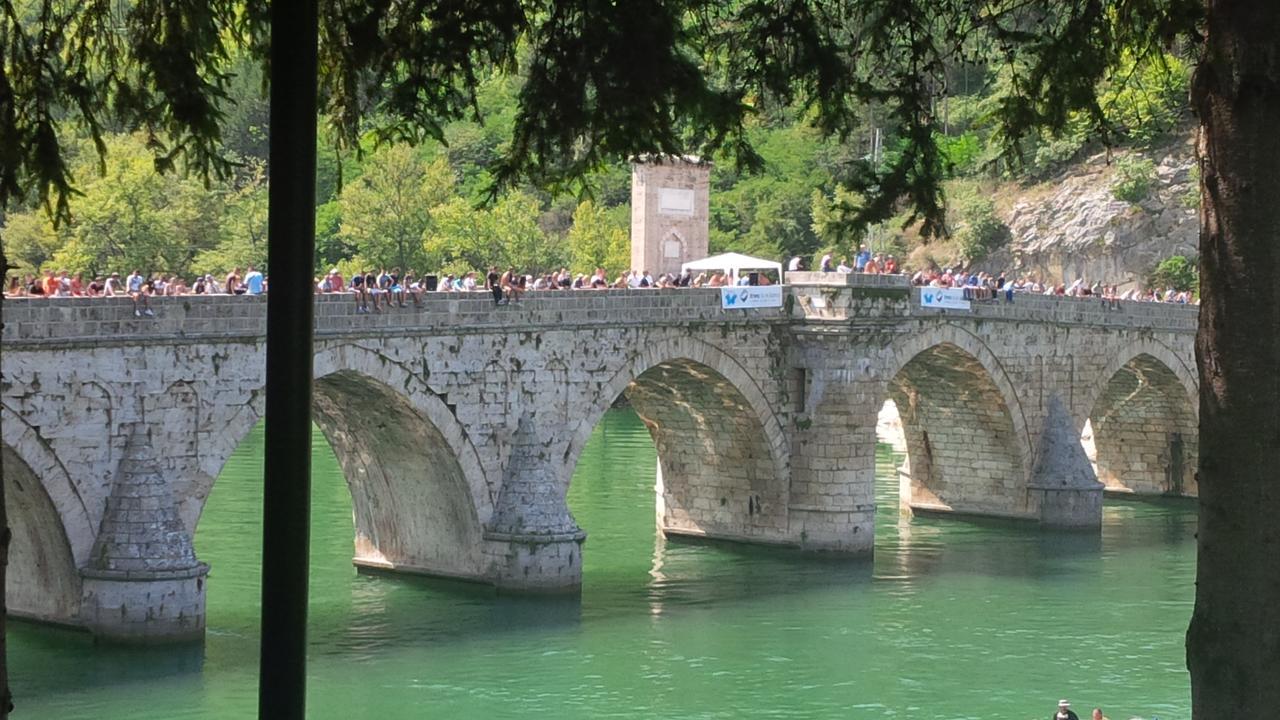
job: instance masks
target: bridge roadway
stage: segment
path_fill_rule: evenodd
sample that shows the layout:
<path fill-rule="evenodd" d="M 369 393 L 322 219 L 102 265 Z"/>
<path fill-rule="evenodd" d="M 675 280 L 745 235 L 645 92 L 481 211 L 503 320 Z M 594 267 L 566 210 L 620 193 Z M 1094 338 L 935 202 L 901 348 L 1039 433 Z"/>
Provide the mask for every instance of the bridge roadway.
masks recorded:
<path fill-rule="evenodd" d="M 495 307 L 486 296 L 432 295 L 422 306 L 358 316 L 349 297 L 317 297 L 314 415 L 346 474 L 355 516 L 354 562 L 362 566 L 471 579 L 514 590 L 570 590 L 579 587 L 585 538 L 564 500 L 578 457 L 601 416 L 624 393 L 649 429 L 658 452 L 656 516 L 663 532 L 867 555 L 874 540 L 874 460 L 877 412 L 892 399 L 902 419 L 908 450 L 899 493 L 903 508 L 1026 519 L 1058 526 L 1098 526 L 1103 487 L 1119 492 L 1194 495 L 1197 413 L 1193 347 L 1197 308 L 1020 295 L 1015 302 L 976 303 L 970 311 L 925 309 L 900 278 L 800 274 L 789 277 L 781 309 L 721 310 L 718 290 L 565 291 L 528 294 L 519 305 Z M 227 458 L 262 417 L 265 299 L 249 297 L 182 297 L 153 299 L 157 318 L 134 318 L 128 299 L 8 299 L 3 306 L 2 410 L 4 485 L 14 536 L 7 600 L 15 615 L 83 627 L 104 638 L 160 641 L 203 635 L 205 571 L 191 540 L 205 502 Z M 1087 424 L 1094 440 L 1088 452 L 1079 438 Z"/>

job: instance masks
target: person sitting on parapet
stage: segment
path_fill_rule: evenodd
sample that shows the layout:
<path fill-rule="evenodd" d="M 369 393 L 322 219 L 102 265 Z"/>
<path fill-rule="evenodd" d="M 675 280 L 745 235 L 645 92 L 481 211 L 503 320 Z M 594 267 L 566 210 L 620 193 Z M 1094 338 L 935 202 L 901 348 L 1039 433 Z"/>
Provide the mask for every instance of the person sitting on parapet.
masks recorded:
<path fill-rule="evenodd" d="M 523 276 L 516 275 L 515 266 L 509 266 L 508 270 L 502 274 L 500 281 L 502 290 L 509 302 L 520 302 L 520 297 L 521 293 L 524 289 L 522 280 Z"/>
<path fill-rule="evenodd" d="M 133 302 L 134 306 L 134 313 L 136 317 L 147 316 L 155 316 L 149 305 L 147 294 L 144 289 L 145 279 L 136 268 L 126 279 L 126 285 L 127 291 Z"/>
<path fill-rule="evenodd" d="M 377 277 L 371 269 L 364 272 L 363 279 L 364 289 L 371 301 L 372 311 L 376 313 L 381 312 L 380 307 L 386 302 L 382 291 L 379 287 L 377 281 Z"/>
<path fill-rule="evenodd" d="M 1053 716 L 1053 720 L 1079 720 L 1077 715 L 1070 709 L 1070 704 L 1068 700 L 1063 699 L 1059 701 L 1057 711 Z"/>

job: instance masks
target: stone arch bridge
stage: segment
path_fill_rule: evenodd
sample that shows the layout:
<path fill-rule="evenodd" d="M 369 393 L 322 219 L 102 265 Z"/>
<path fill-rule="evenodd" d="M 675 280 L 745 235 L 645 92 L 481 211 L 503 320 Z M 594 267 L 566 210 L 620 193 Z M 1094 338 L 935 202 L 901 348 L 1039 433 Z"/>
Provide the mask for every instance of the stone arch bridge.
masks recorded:
<path fill-rule="evenodd" d="M 906 508 L 1017 518 L 1068 526 L 1098 526 L 1103 485 L 1121 492 L 1195 494 L 1196 412 L 1193 349 L 1196 308 L 1022 296 L 1014 302 L 975 303 L 970 311 L 927 309 L 899 278 L 797 274 L 785 290 L 783 308 L 724 310 L 718 290 L 555 292 L 531 294 L 519 305 L 496 307 L 484 296 L 432 295 L 420 307 L 359 316 L 348 298 L 317 298 L 314 417 L 336 453 L 349 485 L 355 521 L 354 556 L 357 565 L 470 579 L 518 590 L 563 590 L 579 586 L 584 538 L 564 500 L 578 458 L 600 416 L 624 393 L 650 430 L 658 454 L 657 519 L 664 532 L 846 553 L 871 553 L 874 535 L 874 458 L 877 412 L 891 398 L 902 417 L 908 448 L 900 498 Z M 102 637 L 165 640 L 203 634 L 205 572 L 192 539 L 206 499 L 226 460 L 263 414 L 265 299 L 246 296 L 155 299 L 156 318 L 135 319 L 127 299 L 9 299 L 4 302 L 2 415 L 4 486 L 14 537 L 7 598 L 16 615 L 87 628 Z M 1095 447 L 1091 465 L 1079 438 L 1087 424 Z"/>

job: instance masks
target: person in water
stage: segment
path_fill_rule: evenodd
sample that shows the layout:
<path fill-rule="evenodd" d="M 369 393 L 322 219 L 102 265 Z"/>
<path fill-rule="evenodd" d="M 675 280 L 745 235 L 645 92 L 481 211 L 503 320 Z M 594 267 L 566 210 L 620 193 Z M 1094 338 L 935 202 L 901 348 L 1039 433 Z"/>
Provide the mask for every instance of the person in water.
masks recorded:
<path fill-rule="evenodd" d="M 1057 710 L 1053 717 L 1056 720 L 1079 720 L 1077 715 L 1070 709 L 1070 704 L 1068 700 L 1063 699 L 1059 701 Z"/>
<path fill-rule="evenodd" d="M 1100 708 L 1093 708 L 1091 716 L 1092 720 L 1110 720 L 1103 713 Z"/>

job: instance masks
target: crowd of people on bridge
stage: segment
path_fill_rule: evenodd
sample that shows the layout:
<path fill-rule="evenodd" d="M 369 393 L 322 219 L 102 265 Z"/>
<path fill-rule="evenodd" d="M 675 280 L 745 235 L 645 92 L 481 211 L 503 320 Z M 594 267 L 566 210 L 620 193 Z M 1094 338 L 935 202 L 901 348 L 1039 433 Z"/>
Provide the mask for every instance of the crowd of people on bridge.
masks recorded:
<path fill-rule="evenodd" d="M 848 274 L 855 273 L 875 275 L 895 275 L 900 273 L 901 269 L 898 259 L 893 254 L 872 253 L 866 245 L 860 245 L 858 250 L 852 256 L 852 262 L 847 258 L 835 258 L 832 253 L 824 253 L 818 263 L 818 272 L 835 272 Z M 804 271 L 804 259 L 798 255 L 790 259 L 788 266 L 788 272 Z"/>
<path fill-rule="evenodd" d="M 912 285 L 945 288 L 972 288 L 987 292 L 994 297 L 1005 296 L 1009 301 L 1018 293 L 1065 297 L 1096 298 L 1108 303 L 1123 301 L 1154 302 L 1185 304 L 1198 304 L 1199 300 L 1193 293 L 1172 288 L 1148 288 L 1134 287 L 1121 292 L 1116 284 L 1106 284 L 1099 281 L 1088 283 L 1084 278 L 1077 278 L 1073 283 L 1042 283 L 1036 275 L 1024 275 L 1010 279 L 1003 271 L 996 276 L 986 272 L 947 268 L 917 271 L 911 277 Z"/>
<path fill-rule="evenodd" d="M 995 274 L 963 267 L 949 268 L 918 269 L 909 275 L 912 285 L 940 288 L 962 288 L 970 291 L 967 295 L 974 299 L 1005 299 L 1012 302 L 1015 294 L 1023 293 L 1063 297 L 1096 298 L 1106 303 L 1115 304 L 1122 301 L 1154 302 L 1184 304 L 1198 304 L 1199 300 L 1193 292 L 1171 288 L 1145 288 L 1135 285 L 1121 292 L 1119 284 L 1110 284 L 1099 281 L 1090 283 L 1081 277 L 1070 283 L 1042 282 L 1036 274 L 1028 274 L 1011 277 L 1002 272 Z M 861 245 L 852 260 L 836 258 L 830 253 L 823 254 L 818 264 L 818 272 L 853 273 L 880 275 L 896 275 L 904 273 L 897 258 L 891 254 L 871 253 L 865 245 Z M 803 257 L 795 256 L 788 263 L 788 272 L 805 271 Z"/>
<path fill-rule="evenodd" d="M 519 271 L 514 267 L 491 267 L 485 272 L 427 274 L 393 268 L 355 272 L 346 277 L 336 267 L 315 280 L 315 293 L 350 295 L 359 313 L 381 312 L 385 308 L 419 305 L 425 293 L 488 293 L 496 304 L 517 303 L 524 293 L 550 290 L 651 289 L 708 288 L 753 284 L 768 285 L 783 280 L 764 271 L 734 275 L 727 271 L 664 273 L 656 275 L 647 270 L 629 270 L 611 278 L 602 267 L 589 274 L 570 272 L 567 268 L 535 274 Z M 156 296 L 208 295 L 262 295 L 269 290 L 269 277 L 251 265 L 217 276 L 206 274 L 189 279 L 176 274 L 148 274 L 136 269 L 122 278 L 118 272 L 86 279 L 83 275 L 45 269 L 42 275 L 11 276 L 4 288 L 8 297 L 131 297 L 136 316 L 152 316 L 149 298 Z M 966 298 L 1013 301 L 1017 293 L 1100 299 L 1104 302 L 1135 301 L 1189 304 L 1199 303 L 1193 293 L 1167 288 L 1130 288 L 1120 292 L 1117 285 L 1078 279 L 1070 284 L 1043 282 L 1035 275 L 1008 276 L 959 267 L 919 269 L 909 275 L 910 282 L 917 286 L 966 289 Z M 851 260 L 824 253 L 817 262 L 819 272 L 900 275 L 905 273 L 894 254 L 872 253 L 862 244 Z M 788 272 L 806 271 L 804 259 L 796 255 L 787 263 Z"/>
<path fill-rule="evenodd" d="M 317 293 L 350 293 L 354 299 L 359 313 L 378 312 L 383 308 L 420 303 L 424 293 L 459 293 L 482 292 L 490 294 L 495 304 L 502 305 L 517 301 L 527 292 L 556 290 L 645 289 L 711 288 L 754 283 L 764 285 L 775 283 L 766 274 L 744 275 L 735 280 L 727 272 L 693 273 L 687 269 L 677 274 L 661 274 L 656 277 L 649 271 L 629 270 L 610 280 L 603 268 L 597 268 L 592 274 L 574 273 L 563 267 L 556 271 L 536 275 L 519 272 L 513 265 L 502 271 L 494 265 L 482 276 L 476 272 L 436 275 L 418 275 L 411 271 L 402 274 L 399 268 L 370 272 L 356 273 L 345 279 L 336 267 L 316 283 Z"/>
<path fill-rule="evenodd" d="M 692 273 L 688 271 L 655 275 L 649 271 L 630 270 L 610 279 L 602 267 L 590 274 L 572 273 L 566 268 L 536 275 L 517 271 L 513 266 L 502 271 L 493 266 L 483 275 L 477 272 L 432 274 L 404 272 L 399 268 L 359 271 L 345 277 L 336 267 L 314 281 L 316 294 L 347 294 L 354 298 L 359 313 L 380 311 L 385 308 L 418 304 L 425 293 L 489 293 L 498 305 L 517 300 L 527 291 L 562 290 L 709 288 L 751 284 L 769 285 L 779 281 L 763 272 L 737 277 L 722 271 Z M 11 276 L 4 289 L 7 297 L 131 297 L 137 316 L 153 315 L 147 298 L 160 296 L 215 295 L 262 295 L 269 290 L 269 277 L 250 265 L 247 269 L 235 268 L 224 276 L 200 275 L 191 280 L 172 274 L 145 274 L 136 269 L 123 278 L 117 273 L 86 280 L 83 274 L 47 270 L 41 275 Z"/>

